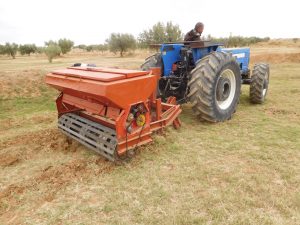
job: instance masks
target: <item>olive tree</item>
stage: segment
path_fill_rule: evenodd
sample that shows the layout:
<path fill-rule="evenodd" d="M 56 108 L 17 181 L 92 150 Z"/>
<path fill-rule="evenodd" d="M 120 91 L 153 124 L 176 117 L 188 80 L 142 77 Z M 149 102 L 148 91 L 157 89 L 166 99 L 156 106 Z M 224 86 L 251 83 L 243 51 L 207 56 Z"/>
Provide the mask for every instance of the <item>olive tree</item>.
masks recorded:
<path fill-rule="evenodd" d="M 182 41 L 183 39 L 183 34 L 178 24 L 174 25 L 173 26 L 172 22 L 167 22 L 166 26 L 165 27 L 166 40 L 169 42 L 173 42 Z"/>
<path fill-rule="evenodd" d="M 1 55 L 5 54 L 5 50 L 4 45 L 0 45 L 0 55 Z"/>
<path fill-rule="evenodd" d="M 10 44 L 11 43 L 6 43 L 5 45 L 1 45 L 0 48 L 0 54 L 12 56 L 11 57 L 14 59 L 15 59 L 16 54 L 18 50 L 18 45 L 14 43 Z"/>
<path fill-rule="evenodd" d="M 116 53 L 116 52 L 120 52 L 120 56 L 123 57 L 124 52 L 126 52 L 131 49 L 133 49 L 132 50 L 136 48 L 136 41 L 133 35 L 130 34 L 112 33 L 107 41 L 109 48 L 110 51 Z"/>
<path fill-rule="evenodd" d="M 171 22 L 167 22 L 167 24 L 161 23 L 163 22 L 158 22 L 152 26 L 152 28 L 145 30 L 141 33 L 140 32 L 138 39 L 140 48 L 141 47 L 147 47 L 152 44 L 159 44 L 165 42 L 171 42 L 182 41 L 183 39 L 183 34 L 178 25 L 175 25 Z"/>
<path fill-rule="evenodd" d="M 71 51 L 72 47 L 74 46 L 74 42 L 70 40 L 63 38 L 65 39 L 60 39 L 58 42 L 58 44 L 61 49 L 62 54 L 65 54 Z"/>
<path fill-rule="evenodd" d="M 90 52 L 94 50 L 94 49 L 93 45 L 87 45 L 89 46 L 85 46 L 87 47 L 85 48 L 87 52 Z"/>
<path fill-rule="evenodd" d="M 45 41 L 45 46 L 54 45 L 58 45 L 58 43 L 52 40 L 48 40 L 50 41 Z"/>
<path fill-rule="evenodd" d="M 102 54 L 105 53 L 103 52 L 108 50 L 108 45 L 106 44 L 99 44 L 98 46 L 97 44 L 97 49 L 99 52 L 100 50 Z"/>
<path fill-rule="evenodd" d="M 20 45 L 19 47 L 19 51 L 21 55 L 26 55 L 24 54 L 30 55 L 31 53 L 35 53 L 37 50 L 37 46 L 36 48 L 35 44 L 27 44 L 23 45 Z"/>
<path fill-rule="evenodd" d="M 52 63 L 53 58 L 54 58 L 60 55 L 61 51 L 60 45 L 59 47 L 57 44 L 51 44 L 47 46 L 44 50 L 45 53 L 48 58 L 49 62 Z"/>

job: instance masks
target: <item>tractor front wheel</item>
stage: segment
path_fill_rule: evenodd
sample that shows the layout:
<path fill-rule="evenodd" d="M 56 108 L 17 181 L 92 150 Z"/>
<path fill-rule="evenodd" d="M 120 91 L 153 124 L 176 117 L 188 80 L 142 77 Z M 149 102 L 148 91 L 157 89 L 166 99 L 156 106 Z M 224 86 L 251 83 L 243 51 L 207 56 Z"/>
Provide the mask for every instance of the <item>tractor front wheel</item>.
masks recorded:
<path fill-rule="evenodd" d="M 252 73 L 250 87 L 250 101 L 253 103 L 258 104 L 262 104 L 264 101 L 266 97 L 268 89 L 269 81 L 269 76 L 270 74 L 269 69 L 269 65 L 267 64 L 261 63 L 255 65 L 253 70 Z"/>
<path fill-rule="evenodd" d="M 241 78 L 239 65 L 237 63 L 235 58 L 230 54 L 222 52 L 213 52 L 196 63 L 196 67 L 191 71 L 189 83 L 188 81 L 189 91 L 188 98 L 192 105 L 194 113 L 203 119 L 212 122 L 221 122 L 230 119 L 235 111 L 239 100 L 241 85 Z"/>

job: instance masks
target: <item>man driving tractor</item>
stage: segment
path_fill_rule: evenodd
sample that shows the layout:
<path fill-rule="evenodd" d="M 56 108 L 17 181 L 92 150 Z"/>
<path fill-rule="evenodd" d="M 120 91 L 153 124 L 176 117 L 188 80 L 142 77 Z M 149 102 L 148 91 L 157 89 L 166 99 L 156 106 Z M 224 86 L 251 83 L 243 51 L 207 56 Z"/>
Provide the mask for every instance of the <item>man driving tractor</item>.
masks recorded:
<path fill-rule="evenodd" d="M 196 22 L 195 28 L 190 31 L 185 35 L 184 40 L 185 41 L 200 41 L 200 38 L 202 33 L 204 29 L 204 24 L 202 22 L 198 22 L 197 24 Z"/>

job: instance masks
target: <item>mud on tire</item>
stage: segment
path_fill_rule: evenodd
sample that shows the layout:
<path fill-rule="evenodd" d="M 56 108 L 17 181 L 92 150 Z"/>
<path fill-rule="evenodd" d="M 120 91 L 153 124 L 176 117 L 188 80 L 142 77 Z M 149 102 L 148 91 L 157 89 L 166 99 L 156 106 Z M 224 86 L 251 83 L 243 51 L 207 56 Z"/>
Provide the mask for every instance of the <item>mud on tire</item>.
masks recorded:
<path fill-rule="evenodd" d="M 236 60 L 231 54 L 222 52 L 213 52 L 200 60 L 196 63 L 196 67 L 191 72 L 188 84 L 189 88 L 188 100 L 191 102 L 194 113 L 202 119 L 212 122 L 218 122 L 230 119 L 235 111 L 239 100 L 241 85 L 241 78 L 239 65 L 237 64 Z"/>

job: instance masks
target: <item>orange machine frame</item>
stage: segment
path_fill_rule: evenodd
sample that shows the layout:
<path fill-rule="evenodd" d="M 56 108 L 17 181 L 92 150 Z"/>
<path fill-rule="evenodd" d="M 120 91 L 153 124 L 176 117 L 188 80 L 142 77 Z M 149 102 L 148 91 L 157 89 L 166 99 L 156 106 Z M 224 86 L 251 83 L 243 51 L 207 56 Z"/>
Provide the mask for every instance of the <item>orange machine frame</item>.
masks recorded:
<path fill-rule="evenodd" d="M 158 131 L 171 124 L 177 129 L 180 125 L 180 121 L 178 116 L 181 112 L 180 106 L 176 104 L 176 99 L 173 97 L 169 98 L 167 102 L 163 103 L 160 99 L 156 99 L 156 89 L 158 80 L 161 73 L 160 68 L 154 68 L 150 71 L 145 71 L 116 69 L 97 67 L 69 67 L 69 68 L 52 72 L 46 75 L 46 83 L 55 88 L 61 92 L 56 101 L 59 118 L 62 114 L 73 112 L 81 116 L 116 130 L 117 138 L 118 142 L 116 151 L 117 155 L 122 155 L 128 150 L 152 141 L 151 135 L 154 131 Z M 141 105 L 145 119 L 143 126 L 134 126 L 130 134 L 127 129 L 129 125 L 128 117 L 134 106 Z"/>

